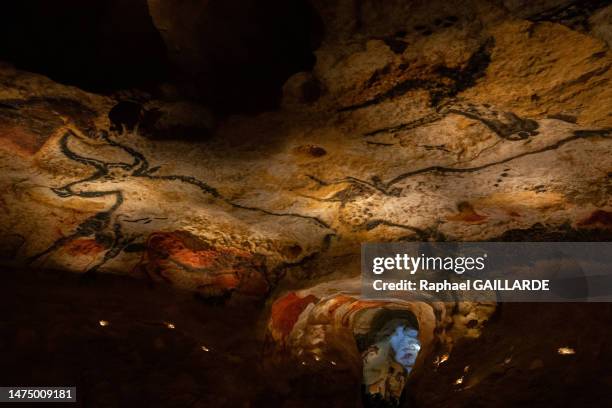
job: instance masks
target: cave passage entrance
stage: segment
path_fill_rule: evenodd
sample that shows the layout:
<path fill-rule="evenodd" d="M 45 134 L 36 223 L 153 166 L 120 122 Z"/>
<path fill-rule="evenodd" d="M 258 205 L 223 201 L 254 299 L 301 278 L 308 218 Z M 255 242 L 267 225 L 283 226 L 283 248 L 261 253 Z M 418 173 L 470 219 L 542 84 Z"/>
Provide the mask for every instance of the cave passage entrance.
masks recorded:
<path fill-rule="evenodd" d="M 363 402 L 365 407 L 398 407 L 403 399 L 404 390 L 408 377 L 414 366 L 421 346 L 418 336 L 419 328 L 417 320 L 413 313 L 408 311 L 381 309 L 375 312 L 367 331 L 355 335 L 358 347 L 362 357 L 363 375 L 362 380 Z"/>

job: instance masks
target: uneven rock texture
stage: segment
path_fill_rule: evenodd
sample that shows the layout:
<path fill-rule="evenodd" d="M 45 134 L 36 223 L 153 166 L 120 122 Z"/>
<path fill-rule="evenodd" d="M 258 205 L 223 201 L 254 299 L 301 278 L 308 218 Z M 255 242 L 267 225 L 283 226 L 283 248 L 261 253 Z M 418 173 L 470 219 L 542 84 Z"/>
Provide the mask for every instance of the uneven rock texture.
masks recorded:
<path fill-rule="evenodd" d="M 270 55 L 288 44 L 259 42 L 233 55 L 216 55 L 220 63 L 209 68 L 201 59 L 239 41 L 230 35 L 212 39 L 201 22 L 228 11 L 211 9 L 210 2 L 183 2 L 174 16 L 170 1 L 151 0 L 146 4 L 174 63 L 183 74 L 159 99 L 131 90 L 105 95 L 92 94 L 7 65 L 0 66 L 0 257 L 4 265 L 34 269 L 57 269 L 83 274 L 120 274 L 192 291 L 207 302 L 236 303 L 268 300 L 267 350 L 273 365 L 301 364 L 288 383 L 325 369 L 324 379 L 345 378 L 348 390 L 360 374 L 358 336 L 367 334 L 377 313 L 387 310 L 415 318 L 423 348 L 413 374 L 425 387 L 412 395 L 427 402 L 435 385 L 426 367 L 439 366 L 444 352 L 470 359 L 475 351 L 461 341 L 481 336 L 494 315 L 493 305 L 369 302 L 359 298 L 359 243 L 366 241 L 436 240 L 608 240 L 612 238 L 612 102 L 609 9 L 608 2 L 526 1 L 314 1 L 310 3 L 326 35 L 298 48 L 290 63 L 269 76 L 259 77 Z M 282 108 L 250 116 L 211 116 L 236 104 L 238 111 L 259 111 L 278 106 Z M 250 15 L 242 9 L 224 30 L 237 27 L 247 36 L 251 27 L 241 25 Z M 485 367 L 482 376 L 492 391 L 500 368 Z M 200 102 L 184 100 L 186 80 Z M 281 401 L 288 395 L 281 380 L 274 393 Z M 171 17 L 192 15 L 182 27 Z M 495 343 L 497 337 L 490 330 L 485 342 Z M 353 400 L 335 401 L 338 406 L 352 406 Z M 271 94 L 259 100 L 261 85 Z M 201 101 L 217 101 L 220 106 L 203 106 Z M 204 30 L 208 37 L 192 42 Z M 307 41 L 299 29 L 294 38 Z M 307 63 L 313 49 L 317 60 Z M 449 378 L 459 373 L 454 365 Z"/>
<path fill-rule="evenodd" d="M 448 354 L 452 351 L 456 342 L 466 338 L 479 338 L 483 327 L 495 310 L 495 304 L 468 302 L 449 303 L 439 302 L 430 303 L 398 300 L 393 301 L 360 299 L 360 283 L 359 278 L 326 282 L 304 290 L 288 293 L 274 302 L 271 309 L 268 331 L 274 346 L 274 359 L 304 365 L 330 362 L 333 366 L 353 370 L 360 367 L 365 347 L 369 346 L 367 339 L 389 321 L 403 319 L 409 322 L 418 332 L 420 351 L 411 372 L 412 377 L 419 377 L 426 369 L 424 362 L 435 351 Z M 359 377 L 358 371 L 354 376 Z"/>
<path fill-rule="evenodd" d="M 410 17 L 403 25 L 419 22 L 430 32 L 366 38 L 352 50 L 338 51 L 347 41 L 330 37 L 318 51 L 314 74 L 302 77 L 301 82 L 316 81 L 323 91 L 318 100 L 299 103 L 299 86 L 291 86 L 293 98 L 286 110 L 249 117 L 233 117 L 222 122 L 214 135 L 201 143 L 152 142 L 119 124 L 111 130 L 108 115 L 116 101 L 55 84 L 43 77 L 3 68 L 1 97 L 3 214 L 4 251 L 18 262 L 83 272 L 92 270 L 151 276 L 183 287 L 218 294 L 227 290 L 263 295 L 276 284 L 288 266 L 308 259 L 308 267 L 295 269 L 296 276 L 355 275 L 358 270 L 343 257 L 355 255 L 360 241 L 415 239 L 484 240 L 540 225 L 546 230 L 609 229 L 610 204 L 610 55 L 605 42 L 557 23 L 523 21 L 488 3 L 468 2 L 464 15 L 441 14 L 449 5 L 433 7 L 424 22 L 425 5 L 412 5 Z M 385 35 L 376 21 L 361 23 L 369 34 Z M 217 261 L 228 265 L 227 272 L 218 272 Z"/>

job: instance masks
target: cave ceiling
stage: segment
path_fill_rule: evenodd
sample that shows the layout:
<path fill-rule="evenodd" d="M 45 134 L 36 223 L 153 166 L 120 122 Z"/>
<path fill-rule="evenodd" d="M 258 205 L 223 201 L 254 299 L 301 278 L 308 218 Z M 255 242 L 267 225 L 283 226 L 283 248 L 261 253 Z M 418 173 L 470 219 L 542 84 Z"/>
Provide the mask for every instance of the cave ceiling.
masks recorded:
<path fill-rule="evenodd" d="M 3 252 L 19 264 L 78 271 L 129 274 L 215 295 L 230 290 L 250 296 L 266 296 L 285 274 L 346 277 L 358 274 L 354 263 L 342 260 L 359 251 L 358 242 L 384 240 L 489 240 L 535 230 L 603 234 L 610 225 L 611 115 L 610 56 L 605 38 L 550 18 L 519 18 L 507 9 L 484 2 L 470 2 L 461 14 L 442 4 L 423 15 L 423 5 L 412 5 L 403 30 L 381 26 L 374 13 L 365 13 L 372 21 L 355 20 L 351 42 L 337 26 L 328 4 L 319 6 L 321 23 L 327 24 L 327 35 L 315 51 L 316 63 L 311 70 L 294 74 L 285 82 L 279 109 L 252 115 L 215 116 L 208 108 L 195 102 L 140 97 L 130 112 L 122 92 L 95 94 L 55 82 L 43 76 L 4 66 L 0 73 L 1 161 Z M 151 14 L 167 43 L 189 36 L 189 26 L 180 30 L 164 15 L 164 1 L 150 1 Z"/>
<path fill-rule="evenodd" d="M 123 0 L 82 2 L 62 0 L 62 9 L 47 5 L 29 13 L 34 0 L 12 5 L 13 16 L 31 15 L 25 24 L 0 15 L 0 263 L 25 274 L 35 270 L 71 272 L 86 279 L 104 274 L 127 276 L 141 282 L 259 313 L 250 323 L 266 333 L 267 346 L 306 365 L 322 362 L 358 377 L 362 351 L 355 339 L 368 337 L 382 314 L 411 321 L 421 354 L 415 360 L 415 372 L 440 362 L 462 338 L 476 339 L 497 310 L 494 303 L 371 301 L 360 298 L 360 243 L 410 241 L 607 241 L 612 240 L 612 54 L 612 6 L 609 1 L 376 1 L 372 0 L 236 1 Z M 566 313 L 581 321 L 581 312 L 567 311 L 551 317 L 551 326 Z"/>

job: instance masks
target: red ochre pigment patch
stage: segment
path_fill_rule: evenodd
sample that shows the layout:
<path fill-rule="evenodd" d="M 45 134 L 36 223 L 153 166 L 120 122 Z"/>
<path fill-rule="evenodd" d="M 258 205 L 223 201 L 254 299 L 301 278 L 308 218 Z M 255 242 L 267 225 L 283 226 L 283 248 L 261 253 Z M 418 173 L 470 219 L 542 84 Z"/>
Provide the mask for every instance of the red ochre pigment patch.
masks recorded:
<path fill-rule="evenodd" d="M 346 295 L 340 294 L 333 298 L 332 305 L 328 307 L 328 315 L 331 316 L 334 314 L 337 309 L 346 303 L 355 301 L 355 298 Z"/>
<path fill-rule="evenodd" d="M 326 155 L 327 151 L 322 147 L 314 145 L 302 145 L 294 148 L 294 152 L 299 155 L 318 158 Z"/>
<path fill-rule="evenodd" d="M 176 280 L 186 281 L 197 289 L 210 293 L 221 293 L 228 290 L 235 290 L 241 293 L 256 296 L 264 296 L 268 290 L 268 284 L 265 278 L 265 266 L 261 256 L 236 248 L 214 245 L 203 241 L 185 231 L 155 233 L 150 236 L 147 245 L 147 250 L 142 265 L 150 276 L 156 275 L 173 284 Z"/>
<path fill-rule="evenodd" d="M 292 292 L 287 295 L 279 299 L 272 305 L 271 314 L 271 325 L 270 327 L 273 333 L 277 335 L 282 339 L 286 338 L 290 333 L 303 310 L 311 303 L 316 303 L 318 300 L 317 296 L 311 295 L 301 298 L 294 292 Z"/>
<path fill-rule="evenodd" d="M 83 238 L 74 240 L 65 245 L 65 249 L 70 256 L 87 255 L 96 255 L 105 250 L 106 248 L 104 245 L 98 242 L 94 239 Z"/>
<path fill-rule="evenodd" d="M 472 205 L 466 202 L 463 202 L 458 204 L 459 213 L 448 217 L 448 220 L 453 221 L 458 221 L 472 223 L 476 223 L 484 220 L 488 217 L 477 213 L 472 206 Z"/>
<path fill-rule="evenodd" d="M 591 226 L 595 225 L 612 226 L 612 213 L 604 210 L 596 210 L 588 217 L 582 220 L 577 224 L 580 226 Z"/>
<path fill-rule="evenodd" d="M 9 151 L 20 155 L 21 156 L 30 156 L 35 154 L 44 144 L 48 138 L 48 137 L 33 133 L 24 128 L 12 126 L 0 123 L 0 148 L 4 148 Z"/>

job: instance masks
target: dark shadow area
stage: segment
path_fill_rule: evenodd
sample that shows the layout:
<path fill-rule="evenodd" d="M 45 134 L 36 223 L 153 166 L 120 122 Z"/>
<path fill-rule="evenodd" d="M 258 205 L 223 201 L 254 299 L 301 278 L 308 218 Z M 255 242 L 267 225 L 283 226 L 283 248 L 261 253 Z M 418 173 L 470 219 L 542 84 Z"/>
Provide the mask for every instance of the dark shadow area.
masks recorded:
<path fill-rule="evenodd" d="M 283 83 L 294 73 L 311 70 L 315 62 L 314 52 L 323 38 L 323 22 L 306 0 L 288 2 L 277 0 L 238 0 L 203 3 L 189 28 L 182 29 L 180 23 L 189 11 L 177 5 L 165 10 L 163 17 L 176 22 L 166 42 L 154 24 L 146 0 L 93 0 L 86 2 L 75 0 L 24 0 L 3 6 L 0 22 L 0 60 L 14 64 L 19 69 L 39 73 L 61 83 L 76 86 L 91 92 L 108 93 L 125 89 L 144 90 L 160 96 L 160 85 L 172 82 L 175 86 L 169 97 L 193 100 L 208 106 L 217 114 L 254 113 L 279 108 Z M 180 44 L 173 42 L 178 38 L 182 39 Z"/>
<path fill-rule="evenodd" d="M 0 59 L 14 64 L 17 68 L 42 74 L 64 84 L 74 85 L 86 90 L 96 92 L 107 92 L 119 89 L 148 87 L 167 78 L 169 73 L 169 65 L 164 44 L 149 15 L 146 0 L 58 0 L 54 1 L 38 0 L 25 0 L 3 3 L 0 18 Z"/>
<path fill-rule="evenodd" d="M 0 383 L 4 385 L 61 385 L 77 387 L 77 402 L 69 405 L 76 407 L 122 407 L 129 406 L 162 407 L 353 407 L 359 391 L 346 372 L 329 365 L 309 366 L 287 363 L 272 370 L 266 367 L 264 356 L 265 309 L 259 304 L 250 303 L 231 306 L 163 285 L 154 285 L 141 279 L 99 274 L 86 279 L 78 275 L 54 271 L 12 270 L 4 268 L 0 297 L 5 314 L 0 320 L 0 363 L 5 369 L 0 374 Z"/>
<path fill-rule="evenodd" d="M 413 382 L 408 383 L 407 392 L 415 398 L 413 406 L 424 407 L 433 406 L 442 408 L 481 407 L 491 406 L 508 408 L 521 406 L 538 407 L 604 407 L 609 405 L 612 357 L 609 323 L 612 319 L 612 303 L 504 303 L 498 305 L 498 309 L 477 339 L 461 339 L 454 347 L 443 363 L 436 359 L 444 353 L 442 349 L 429 356 L 425 363 L 426 370 Z"/>
<path fill-rule="evenodd" d="M 261 393 L 265 400 L 265 387 L 258 364 L 261 347 L 257 327 L 260 310 L 254 307 L 236 308 L 206 304 L 196 299 L 192 293 L 174 290 L 166 286 L 151 286 L 144 281 L 124 277 L 99 275 L 90 280 L 64 273 L 28 271 L 24 274 L 3 269 L 4 280 L 0 294 L 4 310 L 9 312 L 0 321 L 0 363 L 6 368 L 0 375 L 1 384 L 69 384 L 77 387 L 77 403 L 73 406 L 94 407 L 145 406 L 152 407 L 188 406 L 199 407 L 241 406 Z"/>
<path fill-rule="evenodd" d="M 314 50 L 319 46 L 323 36 L 323 23 L 309 3 L 303 0 L 293 1 L 271 0 L 260 1 L 250 0 L 232 0 L 220 2 L 210 2 L 202 14 L 196 29 L 200 40 L 200 50 L 203 67 L 196 67 L 194 74 L 199 96 L 219 113 L 230 113 L 239 112 L 254 113 L 278 108 L 283 84 L 294 73 L 311 70 L 315 62 Z"/>

